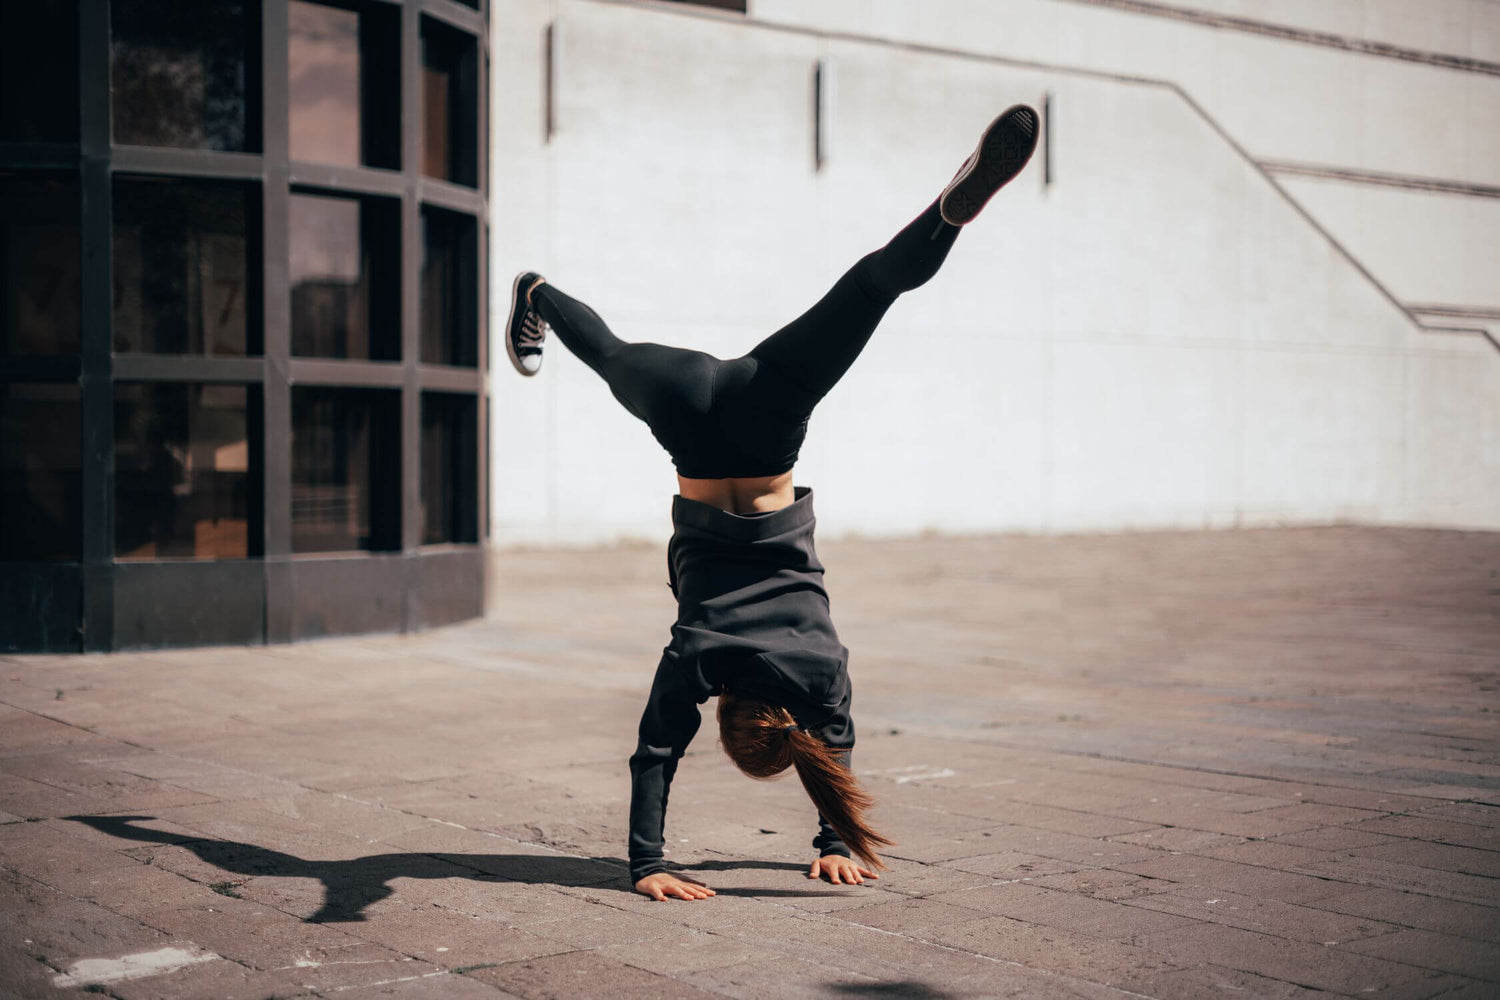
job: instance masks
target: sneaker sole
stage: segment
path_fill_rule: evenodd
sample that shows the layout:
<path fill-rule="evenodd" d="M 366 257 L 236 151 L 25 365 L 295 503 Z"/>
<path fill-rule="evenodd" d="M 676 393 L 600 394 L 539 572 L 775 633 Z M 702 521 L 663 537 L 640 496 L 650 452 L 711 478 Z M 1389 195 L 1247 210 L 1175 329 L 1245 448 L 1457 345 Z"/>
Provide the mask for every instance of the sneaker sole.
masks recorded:
<path fill-rule="evenodd" d="M 516 352 L 512 331 L 515 326 L 522 279 L 528 272 L 522 272 L 513 279 L 510 307 L 507 319 L 506 332 L 506 344 L 507 354 L 513 366 L 521 375 L 529 377 L 536 375 L 539 371 L 540 367 L 535 371 L 527 370 L 522 364 Z"/>
<path fill-rule="evenodd" d="M 943 193 L 939 208 L 945 222 L 961 227 L 974 219 L 996 192 L 1020 173 L 1035 151 L 1041 126 L 1036 111 L 1025 105 L 1016 105 L 999 115 L 985 131 L 971 160 Z"/>

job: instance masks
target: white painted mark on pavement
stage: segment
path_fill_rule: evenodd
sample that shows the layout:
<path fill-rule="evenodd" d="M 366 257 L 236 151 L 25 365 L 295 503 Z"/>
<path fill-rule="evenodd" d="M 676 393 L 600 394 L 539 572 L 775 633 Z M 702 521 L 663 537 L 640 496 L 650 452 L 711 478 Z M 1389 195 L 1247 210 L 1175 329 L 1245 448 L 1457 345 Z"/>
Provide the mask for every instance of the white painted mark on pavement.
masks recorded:
<path fill-rule="evenodd" d="M 928 780 L 955 776 L 957 772 L 949 768 L 934 769 L 927 765 L 916 765 L 904 768 L 889 769 L 886 773 L 896 774 L 895 783 L 900 784 L 916 781 Z"/>
<path fill-rule="evenodd" d="M 66 972 L 58 974 L 51 980 L 55 987 L 64 988 L 95 984 L 105 984 L 166 974 L 196 964 L 217 960 L 220 956 L 195 947 L 171 947 L 114 958 L 83 959 L 73 963 Z"/>

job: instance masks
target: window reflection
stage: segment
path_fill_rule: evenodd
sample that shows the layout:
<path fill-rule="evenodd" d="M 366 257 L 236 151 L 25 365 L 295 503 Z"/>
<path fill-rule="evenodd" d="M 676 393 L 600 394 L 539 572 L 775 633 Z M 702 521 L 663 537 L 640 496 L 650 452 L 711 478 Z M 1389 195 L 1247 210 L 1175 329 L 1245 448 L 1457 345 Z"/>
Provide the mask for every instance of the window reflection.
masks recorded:
<path fill-rule="evenodd" d="M 393 550 L 400 547 L 400 393 L 390 390 L 294 387 L 292 393 L 292 551 Z"/>
<path fill-rule="evenodd" d="M 421 400 L 422 446 L 421 460 L 422 468 L 421 495 L 424 523 L 423 544 L 475 542 L 478 534 L 477 503 L 477 404 L 473 395 L 424 392 Z"/>
<path fill-rule="evenodd" d="M 235 183 L 155 179 L 117 179 L 114 188 L 114 350 L 122 352 L 224 355 L 259 353 L 259 290 L 258 201 L 249 187 Z"/>
<path fill-rule="evenodd" d="M 474 37 L 424 17 L 422 25 L 423 174 L 470 186 L 477 186 L 477 113 L 478 55 Z"/>
<path fill-rule="evenodd" d="M 79 560 L 81 551 L 80 392 L 75 384 L 0 383 L 0 560 Z"/>
<path fill-rule="evenodd" d="M 247 71 L 258 64 L 258 5 L 251 7 L 241 0 L 215 0 L 209 4 L 187 0 L 119 0 L 111 5 L 111 74 L 113 137 L 116 144 L 181 147 L 233 151 L 254 151 L 258 146 L 258 87 L 247 78 Z"/>
<path fill-rule="evenodd" d="M 244 558 L 250 555 L 251 451 L 247 405 L 249 392 L 245 386 L 192 383 L 118 383 L 115 388 L 116 556 L 121 559 L 186 558 Z"/>
<path fill-rule="evenodd" d="M 293 0 L 289 7 L 290 135 L 291 159 L 357 166 L 361 161 L 359 16 L 353 11 Z"/>
<path fill-rule="evenodd" d="M 478 365 L 477 301 L 478 297 L 476 227 L 473 217 L 436 208 L 423 207 L 423 255 L 421 275 L 421 360 L 428 363 L 473 367 Z"/>
<path fill-rule="evenodd" d="M 388 4 L 353 4 L 337 6 L 296 0 L 289 4 L 288 73 L 291 159 L 347 166 L 399 167 L 399 10 Z"/>
<path fill-rule="evenodd" d="M 0 354 L 62 354 L 79 352 L 80 243 L 79 238 L 80 199 L 77 178 L 73 175 L 41 174 L 0 174 Z"/>
<path fill-rule="evenodd" d="M 382 199 L 364 199 L 293 193 L 290 222 L 290 262 L 292 353 L 301 356 L 394 360 L 399 358 L 400 245 L 398 201 Z"/>

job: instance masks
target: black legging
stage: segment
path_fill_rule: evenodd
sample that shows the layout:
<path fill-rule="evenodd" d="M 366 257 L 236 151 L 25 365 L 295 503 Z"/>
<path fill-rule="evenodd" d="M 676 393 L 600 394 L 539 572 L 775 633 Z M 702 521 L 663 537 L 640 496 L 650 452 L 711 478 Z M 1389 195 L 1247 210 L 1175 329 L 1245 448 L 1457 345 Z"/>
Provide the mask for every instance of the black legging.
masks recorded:
<path fill-rule="evenodd" d="M 897 296 L 926 282 L 938 271 L 960 229 L 942 221 L 936 201 L 883 248 L 860 259 L 817 304 L 738 359 L 722 360 L 706 353 L 651 343 L 629 343 L 619 340 L 592 309 L 545 282 L 532 293 L 532 305 L 574 354 L 605 379 L 614 395 L 631 413 L 646 422 L 683 477 L 696 478 L 771 476 L 790 470 L 795 461 L 813 408 L 848 370 Z"/>

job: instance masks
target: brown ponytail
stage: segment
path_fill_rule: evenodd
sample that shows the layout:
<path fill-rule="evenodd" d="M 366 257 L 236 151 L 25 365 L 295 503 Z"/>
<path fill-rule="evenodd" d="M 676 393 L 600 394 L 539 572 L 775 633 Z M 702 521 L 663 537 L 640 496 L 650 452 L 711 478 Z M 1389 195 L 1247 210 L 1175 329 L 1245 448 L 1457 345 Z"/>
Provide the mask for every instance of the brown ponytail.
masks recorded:
<path fill-rule="evenodd" d="M 873 869 L 883 870 L 887 868 L 874 849 L 895 843 L 871 828 L 863 817 L 874 801 L 830 748 L 813 735 L 800 729 L 787 709 L 754 699 L 739 698 L 726 693 L 719 698 L 718 713 L 721 742 L 728 756 L 745 774 L 758 779 L 771 779 L 792 766 L 817 809 L 853 853 Z"/>

